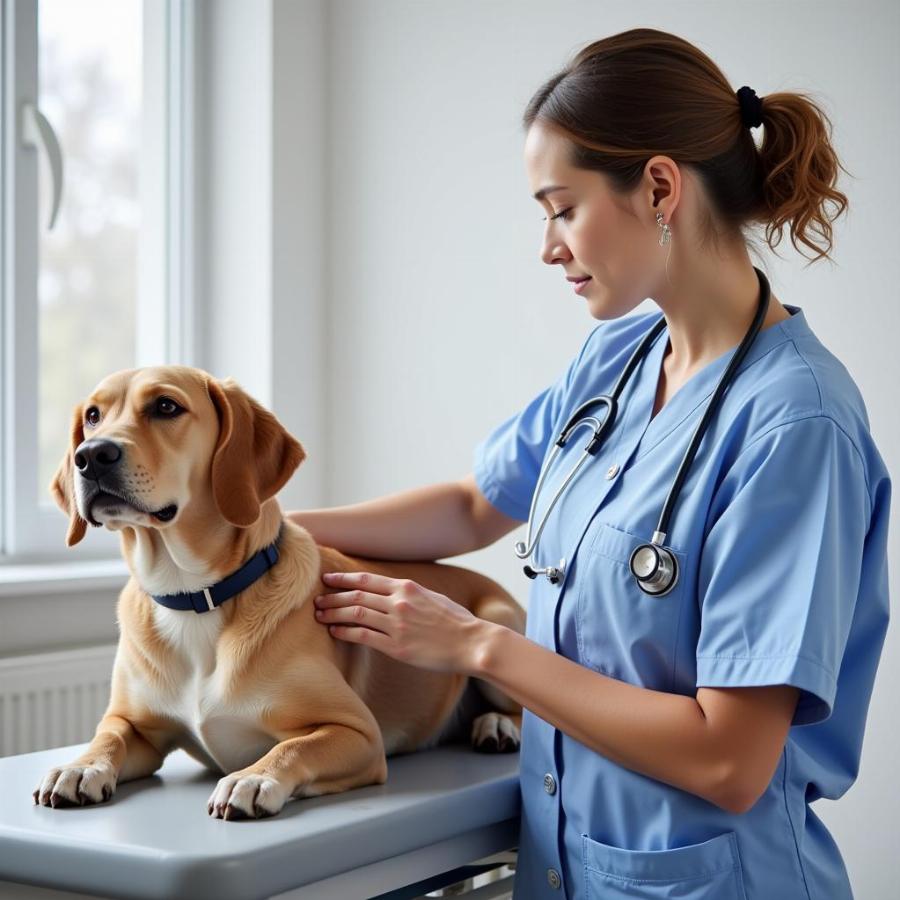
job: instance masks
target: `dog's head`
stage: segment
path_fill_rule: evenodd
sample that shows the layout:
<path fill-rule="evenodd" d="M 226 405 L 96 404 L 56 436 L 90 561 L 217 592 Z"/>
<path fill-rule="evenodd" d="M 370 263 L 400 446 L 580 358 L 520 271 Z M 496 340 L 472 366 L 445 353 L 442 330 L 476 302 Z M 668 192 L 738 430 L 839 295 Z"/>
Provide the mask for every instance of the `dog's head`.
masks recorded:
<path fill-rule="evenodd" d="M 127 526 L 163 529 L 173 526 L 191 505 L 209 509 L 234 525 L 247 528 L 259 518 L 261 504 L 278 492 L 306 456 L 302 447 L 271 414 L 229 378 L 221 382 L 202 370 L 181 366 L 164 366 L 117 372 L 103 380 L 85 401 L 75 408 L 71 422 L 70 445 L 50 485 L 51 494 L 71 519 L 66 541 L 70 547 L 82 539 L 88 522 L 117 530 Z"/>

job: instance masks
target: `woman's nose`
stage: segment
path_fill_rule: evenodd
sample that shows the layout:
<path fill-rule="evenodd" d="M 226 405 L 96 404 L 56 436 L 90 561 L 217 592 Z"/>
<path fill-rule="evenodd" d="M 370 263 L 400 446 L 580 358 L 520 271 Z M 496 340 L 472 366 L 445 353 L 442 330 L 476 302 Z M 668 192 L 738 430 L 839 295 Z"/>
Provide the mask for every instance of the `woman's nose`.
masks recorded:
<path fill-rule="evenodd" d="M 549 265 L 557 263 L 564 263 L 571 259 L 571 254 L 565 244 L 557 238 L 552 236 L 545 240 L 541 250 L 541 258 L 543 262 Z"/>

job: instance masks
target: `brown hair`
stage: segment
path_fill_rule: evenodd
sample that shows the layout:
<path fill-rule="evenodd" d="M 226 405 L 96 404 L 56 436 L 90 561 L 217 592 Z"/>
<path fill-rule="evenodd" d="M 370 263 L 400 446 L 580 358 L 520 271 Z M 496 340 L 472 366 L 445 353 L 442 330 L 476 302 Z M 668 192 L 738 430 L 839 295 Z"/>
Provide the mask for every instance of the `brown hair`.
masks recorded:
<path fill-rule="evenodd" d="M 838 205 L 832 220 L 846 210 L 848 198 L 834 187 L 840 164 L 826 130 L 827 115 L 805 93 L 777 92 L 762 97 L 763 141 L 758 150 L 750 130 L 743 124 L 738 97 L 718 67 L 701 51 L 682 38 L 655 29 L 637 28 L 599 40 L 583 48 L 568 66 L 545 82 L 529 101 L 522 120 L 526 133 L 536 119 L 572 141 L 572 166 L 604 173 L 612 190 L 621 195 L 635 191 L 648 159 L 660 153 L 693 170 L 701 181 L 711 206 L 701 224 L 703 239 L 717 243 L 719 235 L 752 243 L 745 234 L 746 226 L 765 222 L 767 243 L 773 250 L 780 243 L 784 226 L 789 222 L 792 243 L 801 255 L 798 240 L 821 256 L 830 259 L 832 228 L 824 207 L 826 199 Z M 807 236 L 813 230 L 825 239 L 824 251 Z"/>

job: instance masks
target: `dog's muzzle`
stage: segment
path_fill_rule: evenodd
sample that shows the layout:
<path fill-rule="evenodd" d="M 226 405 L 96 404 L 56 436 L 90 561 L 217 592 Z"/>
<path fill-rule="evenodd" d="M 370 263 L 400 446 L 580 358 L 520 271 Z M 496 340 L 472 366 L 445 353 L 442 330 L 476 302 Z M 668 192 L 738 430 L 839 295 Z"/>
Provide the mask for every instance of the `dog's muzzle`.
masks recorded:
<path fill-rule="evenodd" d="M 163 522 L 171 521 L 177 513 L 178 505 L 170 504 L 156 511 L 147 508 L 122 488 L 120 466 L 124 457 L 122 449 L 118 444 L 108 439 L 94 438 L 83 441 L 75 450 L 74 463 L 81 477 L 80 486 L 81 498 L 89 523 L 99 528 L 100 524 L 92 515 L 93 505 L 98 502 L 114 506 L 124 504 L 139 512 Z"/>

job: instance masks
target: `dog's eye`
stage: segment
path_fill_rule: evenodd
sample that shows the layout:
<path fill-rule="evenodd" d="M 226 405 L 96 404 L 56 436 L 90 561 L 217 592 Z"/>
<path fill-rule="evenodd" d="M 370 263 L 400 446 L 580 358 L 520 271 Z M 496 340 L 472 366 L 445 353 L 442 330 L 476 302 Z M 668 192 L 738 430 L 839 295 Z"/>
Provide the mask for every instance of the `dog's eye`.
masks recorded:
<path fill-rule="evenodd" d="M 163 396 L 157 399 L 155 405 L 155 413 L 163 417 L 173 418 L 185 410 L 171 398 Z"/>
<path fill-rule="evenodd" d="M 101 417 L 99 409 L 95 406 L 91 406 L 85 413 L 85 422 L 91 426 L 96 426 L 99 422 Z"/>

